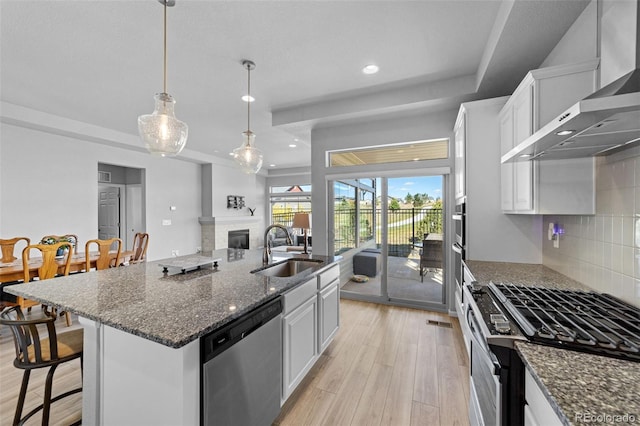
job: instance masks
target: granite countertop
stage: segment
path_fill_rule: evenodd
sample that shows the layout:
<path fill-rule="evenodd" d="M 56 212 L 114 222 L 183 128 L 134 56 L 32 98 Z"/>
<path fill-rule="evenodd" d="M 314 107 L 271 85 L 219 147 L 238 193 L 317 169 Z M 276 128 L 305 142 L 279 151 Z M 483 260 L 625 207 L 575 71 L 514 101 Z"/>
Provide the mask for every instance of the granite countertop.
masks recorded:
<path fill-rule="evenodd" d="M 469 268 L 475 279 L 481 284 L 488 284 L 490 280 L 496 283 L 509 283 L 526 286 L 537 286 L 558 289 L 565 289 L 590 290 L 587 286 L 545 266 L 540 264 L 533 264 L 466 260 L 464 262 Z"/>
<path fill-rule="evenodd" d="M 640 421 L 640 363 L 525 342 L 516 342 L 515 346 L 525 365 L 540 386 L 547 399 L 561 420 L 566 425 L 586 423 L 615 423 L 611 421 L 596 421 L 587 416 L 610 416 L 611 420 L 618 416 L 634 416 L 635 422 Z M 476 280 L 481 284 L 488 284 L 489 281 L 527 286 L 536 286 L 548 288 L 590 291 L 590 288 L 558 272 L 539 264 L 530 264 L 465 260 L 465 262 Z"/>
<path fill-rule="evenodd" d="M 588 423 L 633 423 L 640 420 L 640 364 L 633 362 L 529 343 L 517 342 L 516 348 L 527 368 L 538 383 L 553 408 L 565 425 Z M 588 420 L 599 416 L 603 421 Z M 620 420 L 615 421 L 618 415 Z"/>
<path fill-rule="evenodd" d="M 244 250 L 224 249 L 208 254 L 214 259 L 220 259 L 217 269 L 209 266 L 182 274 L 179 269 L 171 269 L 165 274 L 161 265 L 170 260 L 182 259 L 188 261 L 191 256 L 200 259 L 202 255 L 184 256 L 105 270 L 75 274 L 44 281 L 5 287 L 5 291 L 52 306 L 156 342 L 174 348 L 179 348 L 239 317 L 256 307 L 303 283 L 335 262 L 339 258 L 314 254 L 278 253 L 274 261 L 290 258 L 308 258 L 322 260 L 318 267 L 307 269 L 294 277 L 284 278 L 253 274 L 249 272 L 262 267 L 262 250 Z"/>

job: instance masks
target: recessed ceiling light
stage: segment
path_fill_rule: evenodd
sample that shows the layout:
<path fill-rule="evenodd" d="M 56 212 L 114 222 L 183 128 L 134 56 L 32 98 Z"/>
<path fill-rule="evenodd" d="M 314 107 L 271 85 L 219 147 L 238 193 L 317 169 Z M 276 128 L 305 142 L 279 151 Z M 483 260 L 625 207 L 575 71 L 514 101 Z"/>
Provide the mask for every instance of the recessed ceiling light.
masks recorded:
<path fill-rule="evenodd" d="M 245 102 L 254 102 L 255 100 L 255 98 L 249 95 L 243 95 L 241 99 Z"/>
<path fill-rule="evenodd" d="M 362 69 L 362 71 L 363 73 L 368 74 L 374 74 L 378 72 L 379 71 L 379 67 L 377 65 L 371 64 L 366 66 Z"/>
<path fill-rule="evenodd" d="M 575 130 L 564 130 L 556 132 L 556 135 L 562 136 L 569 135 L 575 132 Z"/>
<path fill-rule="evenodd" d="M 290 148 L 294 148 L 298 146 L 297 145 L 293 143 L 288 145 Z"/>
<path fill-rule="evenodd" d="M 531 154 L 522 154 L 521 153 L 520 158 L 526 158 L 531 157 Z"/>
<path fill-rule="evenodd" d="M 276 167 L 276 164 L 270 164 L 270 167 Z"/>
<path fill-rule="evenodd" d="M 419 158 L 413 158 L 413 161 L 418 161 L 421 159 Z"/>

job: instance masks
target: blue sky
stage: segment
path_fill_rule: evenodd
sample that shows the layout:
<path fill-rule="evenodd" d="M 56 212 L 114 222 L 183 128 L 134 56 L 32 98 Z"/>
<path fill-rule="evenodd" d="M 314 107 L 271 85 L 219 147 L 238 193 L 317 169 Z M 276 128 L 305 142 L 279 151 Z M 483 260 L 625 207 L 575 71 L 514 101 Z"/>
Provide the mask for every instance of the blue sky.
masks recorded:
<path fill-rule="evenodd" d="M 395 198 L 404 198 L 409 193 L 413 194 L 418 193 L 425 193 L 434 198 L 442 197 L 442 176 L 424 176 L 422 177 L 394 178 L 389 178 L 389 185 L 388 189 L 389 195 Z"/>

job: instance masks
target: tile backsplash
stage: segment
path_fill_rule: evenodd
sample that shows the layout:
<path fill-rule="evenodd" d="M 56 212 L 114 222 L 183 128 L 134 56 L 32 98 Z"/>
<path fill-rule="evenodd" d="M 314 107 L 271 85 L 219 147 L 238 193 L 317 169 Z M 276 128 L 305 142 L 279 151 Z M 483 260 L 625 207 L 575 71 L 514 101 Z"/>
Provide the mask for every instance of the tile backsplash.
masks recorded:
<path fill-rule="evenodd" d="M 609 156 L 596 158 L 596 215 L 558 216 L 545 214 L 543 229 L 543 264 L 586 285 L 594 290 L 611 294 L 636 306 L 640 306 L 640 147 L 633 147 Z M 549 223 L 557 223 L 564 231 L 559 240 L 559 248 L 553 248 L 553 241 L 548 241 L 547 234 Z"/>

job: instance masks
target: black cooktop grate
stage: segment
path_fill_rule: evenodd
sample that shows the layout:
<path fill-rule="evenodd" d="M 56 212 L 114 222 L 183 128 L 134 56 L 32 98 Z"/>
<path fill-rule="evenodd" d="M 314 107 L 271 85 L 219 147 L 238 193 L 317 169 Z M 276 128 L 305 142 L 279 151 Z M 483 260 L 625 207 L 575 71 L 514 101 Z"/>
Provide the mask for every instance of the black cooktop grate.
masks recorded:
<path fill-rule="evenodd" d="M 616 357 L 640 361 L 640 310 L 610 295 L 576 290 L 564 290 L 535 287 L 527 287 L 510 284 L 495 284 L 490 288 L 513 317 L 527 337 L 533 341 Z"/>

